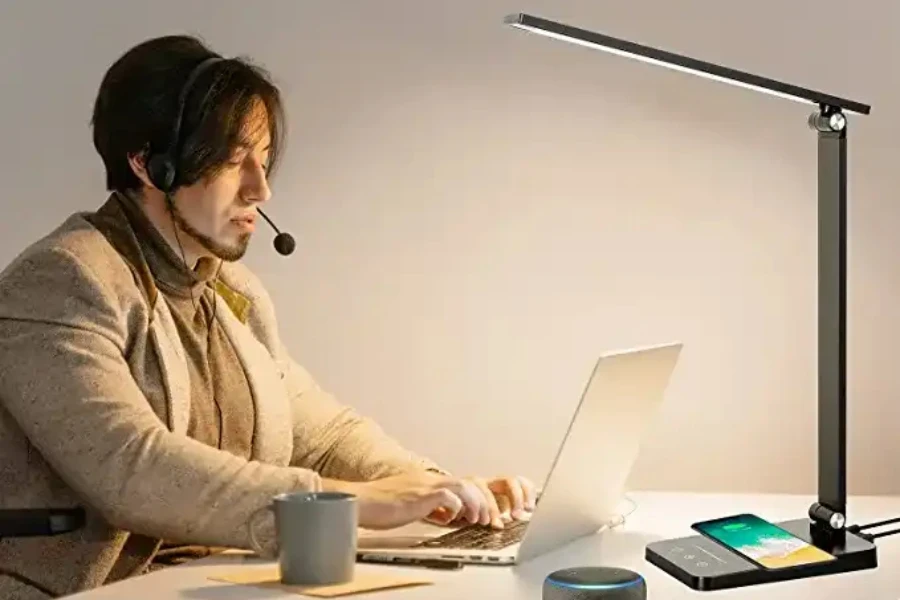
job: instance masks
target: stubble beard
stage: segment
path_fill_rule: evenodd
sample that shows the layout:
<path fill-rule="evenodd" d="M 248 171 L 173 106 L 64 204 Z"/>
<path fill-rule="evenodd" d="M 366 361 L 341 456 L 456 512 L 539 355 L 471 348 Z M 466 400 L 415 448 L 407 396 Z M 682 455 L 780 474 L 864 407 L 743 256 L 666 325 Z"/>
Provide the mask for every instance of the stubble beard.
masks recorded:
<path fill-rule="evenodd" d="M 217 242 L 208 236 L 200 232 L 189 223 L 187 221 L 173 203 L 172 208 L 176 225 L 205 249 L 216 257 L 226 262 L 235 262 L 241 259 L 245 254 L 249 245 L 251 233 L 242 233 L 233 245 L 225 245 Z"/>

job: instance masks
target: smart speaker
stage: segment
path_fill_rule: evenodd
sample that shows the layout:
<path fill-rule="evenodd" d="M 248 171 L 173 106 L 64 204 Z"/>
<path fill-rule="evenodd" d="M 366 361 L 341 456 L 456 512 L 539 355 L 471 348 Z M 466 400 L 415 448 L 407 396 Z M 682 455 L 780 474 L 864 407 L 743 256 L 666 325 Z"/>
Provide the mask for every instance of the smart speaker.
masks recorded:
<path fill-rule="evenodd" d="M 646 583 L 642 576 L 628 569 L 608 567 L 576 567 L 556 571 L 547 576 L 543 585 L 543 600 L 646 600 Z"/>

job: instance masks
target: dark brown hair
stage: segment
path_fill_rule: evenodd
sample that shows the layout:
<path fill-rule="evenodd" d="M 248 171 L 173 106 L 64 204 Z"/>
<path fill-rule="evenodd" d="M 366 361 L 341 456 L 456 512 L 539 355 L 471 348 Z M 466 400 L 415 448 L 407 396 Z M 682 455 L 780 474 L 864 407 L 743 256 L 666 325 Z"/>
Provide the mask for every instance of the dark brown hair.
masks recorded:
<path fill-rule="evenodd" d="M 193 69 L 207 58 L 220 56 L 194 36 L 172 35 L 150 39 L 131 48 L 108 69 L 100 85 L 92 114 L 93 142 L 104 163 L 107 189 L 123 191 L 140 189 L 141 184 L 128 162 L 128 156 L 148 152 L 164 152 L 170 144 L 181 90 Z M 245 144 L 254 144 L 260 132 L 248 128 L 260 102 L 265 107 L 271 143 L 269 154 L 268 172 L 272 173 L 283 148 L 285 120 L 281 94 L 266 71 L 246 58 L 232 58 L 215 64 L 205 70 L 194 83 L 186 99 L 181 129 L 175 186 L 189 185 L 213 176 L 231 159 L 238 148 Z"/>

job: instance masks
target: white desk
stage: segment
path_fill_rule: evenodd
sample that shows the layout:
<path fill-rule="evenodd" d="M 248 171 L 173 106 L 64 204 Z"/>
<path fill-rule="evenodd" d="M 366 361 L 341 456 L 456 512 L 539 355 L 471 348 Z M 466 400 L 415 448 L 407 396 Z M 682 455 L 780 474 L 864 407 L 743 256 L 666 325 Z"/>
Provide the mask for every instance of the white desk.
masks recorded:
<path fill-rule="evenodd" d="M 640 573 L 646 578 L 650 600 L 706 597 L 741 598 L 843 600 L 897 600 L 900 596 L 900 534 L 877 540 L 879 551 L 879 567 L 872 570 L 713 592 L 696 592 L 645 561 L 644 551 L 646 543 L 664 538 L 692 535 L 689 524 L 696 521 L 741 512 L 752 512 L 772 521 L 803 518 L 813 498 L 783 495 L 732 495 L 632 493 L 638 507 L 624 526 L 573 543 L 553 553 L 516 567 L 468 566 L 459 571 L 436 571 L 375 565 L 357 565 L 360 570 L 391 570 L 425 576 L 435 581 L 433 585 L 382 591 L 350 597 L 395 600 L 540 599 L 543 577 L 555 569 L 579 565 L 605 565 L 627 567 Z M 252 600 L 297 600 L 306 596 L 258 588 L 208 581 L 207 576 L 234 565 L 246 566 L 266 563 L 244 557 L 227 555 L 203 560 L 136 578 L 70 597 L 74 600 Z M 848 500 L 849 523 L 865 523 L 900 515 L 900 497 L 855 497 Z"/>

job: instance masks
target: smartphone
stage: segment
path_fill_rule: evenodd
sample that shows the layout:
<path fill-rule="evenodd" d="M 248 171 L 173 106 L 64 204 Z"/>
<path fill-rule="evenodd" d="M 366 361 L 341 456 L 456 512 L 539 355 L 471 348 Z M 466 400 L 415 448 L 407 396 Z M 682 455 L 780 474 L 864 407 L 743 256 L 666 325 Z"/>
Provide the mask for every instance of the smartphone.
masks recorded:
<path fill-rule="evenodd" d="M 740 514 L 697 523 L 691 526 L 695 531 L 733 550 L 763 568 L 773 569 L 793 567 L 834 560 L 834 556 L 787 531 L 753 514 Z"/>

